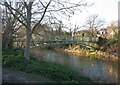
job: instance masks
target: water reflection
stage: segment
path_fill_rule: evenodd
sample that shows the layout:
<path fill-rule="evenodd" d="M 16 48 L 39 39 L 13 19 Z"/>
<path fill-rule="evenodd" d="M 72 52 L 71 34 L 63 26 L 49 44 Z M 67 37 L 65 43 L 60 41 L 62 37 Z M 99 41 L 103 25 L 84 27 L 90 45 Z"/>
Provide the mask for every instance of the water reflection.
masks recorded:
<path fill-rule="evenodd" d="M 62 64 L 66 65 L 74 69 L 84 75 L 87 76 L 91 77 L 91 78 L 96 80 L 100 82 L 109 83 L 117 83 L 118 81 L 118 66 L 117 62 L 107 61 L 97 59 L 93 59 L 80 57 L 75 56 L 67 54 L 67 55 L 63 53 L 56 52 L 56 51 L 40 50 L 35 50 L 34 49 L 33 54 L 35 54 L 35 56 L 41 60 L 56 62 Z"/>

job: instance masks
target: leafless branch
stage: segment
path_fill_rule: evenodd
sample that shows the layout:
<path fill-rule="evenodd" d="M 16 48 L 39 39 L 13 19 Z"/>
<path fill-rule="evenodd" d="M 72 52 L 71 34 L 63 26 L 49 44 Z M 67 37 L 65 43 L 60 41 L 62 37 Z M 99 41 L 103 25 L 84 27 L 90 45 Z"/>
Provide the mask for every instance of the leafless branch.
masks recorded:
<path fill-rule="evenodd" d="M 38 22 L 33 28 L 31 32 L 31 34 L 32 34 L 36 27 L 37 27 L 44 17 L 48 7 L 50 5 L 51 1 L 52 0 L 50 0 L 48 4 L 46 5 L 45 9 L 41 18 Z"/>
<path fill-rule="evenodd" d="M 17 19 L 19 19 L 17 20 L 21 23 L 26 27 L 26 26 L 25 22 L 24 24 L 23 21 L 20 20 L 15 14 L 12 10 L 10 5 L 6 2 L 4 4 L 9 10 L 13 16 Z"/>

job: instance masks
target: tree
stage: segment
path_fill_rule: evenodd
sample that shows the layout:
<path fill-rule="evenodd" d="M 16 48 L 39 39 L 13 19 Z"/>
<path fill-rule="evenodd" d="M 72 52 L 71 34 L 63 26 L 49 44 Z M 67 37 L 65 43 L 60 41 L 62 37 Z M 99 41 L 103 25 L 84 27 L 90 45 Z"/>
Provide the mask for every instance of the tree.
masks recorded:
<path fill-rule="evenodd" d="M 89 29 L 91 35 L 96 34 L 98 28 L 100 28 L 104 25 L 105 21 L 101 20 L 97 14 L 94 14 L 88 17 L 84 26 L 85 27 Z"/>
<path fill-rule="evenodd" d="M 26 32 L 25 31 L 25 27 L 21 26 L 17 32 L 15 33 L 16 37 L 14 40 L 16 43 L 16 47 L 19 48 L 20 47 L 21 48 L 25 46 L 24 41 L 25 43 Z"/>
<path fill-rule="evenodd" d="M 20 2 L 15 2 L 18 4 L 16 8 L 15 8 L 14 4 L 12 7 L 10 4 L 10 2 L 4 2 L 4 4 L 15 18 L 24 26 L 25 26 L 26 30 L 26 43 L 24 55 L 27 61 L 28 60 L 30 59 L 30 42 L 31 36 L 34 31 L 39 24 L 43 21 L 49 18 L 49 19 L 51 18 L 55 20 L 58 19 L 55 16 L 55 14 L 62 14 L 63 17 L 63 15 L 70 16 L 73 14 L 74 14 L 75 10 L 80 10 L 80 7 L 83 6 L 87 6 L 88 4 L 84 2 L 82 1 L 84 0 L 82 0 L 79 2 L 72 2 L 72 0 L 71 1 L 63 0 L 62 1 L 56 0 L 48 0 L 50 1 L 46 0 L 46 1 L 41 0 L 37 1 L 37 0 L 29 2 L 31 1 L 29 1 L 27 2 L 24 0 Z M 16 16 L 15 13 L 16 11 L 19 15 L 20 16 Z M 34 23 L 35 21 L 35 25 L 33 26 L 32 27 L 32 23 Z M 36 16 L 39 15 L 38 17 Z M 37 10 L 36 8 L 37 6 Z M 37 20 L 37 24 L 36 22 Z"/>
<path fill-rule="evenodd" d="M 42 39 L 44 39 L 48 40 L 48 36 L 52 36 L 53 33 L 51 32 L 53 32 L 51 27 L 47 24 L 39 24 L 34 31 L 32 35 L 33 42 L 34 41 L 38 41 Z"/>
<path fill-rule="evenodd" d="M 7 48 L 11 48 L 13 44 L 13 39 L 16 37 L 14 36 L 13 38 L 13 35 L 16 31 L 17 33 L 17 31 L 21 26 L 21 24 L 19 23 L 15 17 L 13 17 L 9 10 L 5 7 L 2 9 L 2 18 L 3 30 L 2 28 L 3 36 L 2 35 L 3 39 L 2 42 L 3 40 L 3 47 Z M 17 16 L 17 13 L 14 14 Z M 12 5 L 11 3 L 10 5 Z"/>
<path fill-rule="evenodd" d="M 118 27 L 117 22 L 111 22 L 111 23 L 107 28 L 107 36 L 108 40 L 110 38 L 117 38 L 118 36 L 118 32 L 119 28 Z"/>

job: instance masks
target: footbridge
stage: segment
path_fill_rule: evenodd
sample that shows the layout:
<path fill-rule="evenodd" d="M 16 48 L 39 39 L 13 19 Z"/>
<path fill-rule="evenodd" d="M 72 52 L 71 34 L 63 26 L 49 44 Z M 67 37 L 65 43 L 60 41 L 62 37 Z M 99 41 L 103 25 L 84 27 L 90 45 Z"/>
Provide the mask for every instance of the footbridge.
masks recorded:
<path fill-rule="evenodd" d="M 36 40 L 34 42 L 36 47 L 37 46 L 56 46 L 65 45 L 69 45 L 73 44 L 71 45 L 75 44 L 79 44 L 83 46 L 92 47 L 83 43 L 85 42 L 94 42 L 95 43 L 96 41 L 96 44 L 99 40 L 99 38 L 94 36 L 93 37 L 89 36 L 91 37 L 86 37 L 72 36 L 74 37 L 68 36 L 63 36 L 59 37 L 61 36 L 57 37 L 56 35 L 56 37 L 42 38 L 44 39 Z"/>

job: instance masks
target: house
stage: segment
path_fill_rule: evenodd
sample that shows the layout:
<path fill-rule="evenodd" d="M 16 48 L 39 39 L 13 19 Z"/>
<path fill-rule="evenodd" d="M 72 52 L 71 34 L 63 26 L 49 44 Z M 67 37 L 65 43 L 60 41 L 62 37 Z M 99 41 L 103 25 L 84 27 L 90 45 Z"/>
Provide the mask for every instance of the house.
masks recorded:
<path fill-rule="evenodd" d="M 115 34 L 118 34 L 118 27 L 116 26 L 108 26 L 110 27 L 104 28 L 99 30 L 97 34 L 98 35 L 103 38 L 109 39 L 113 38 Z"/>
<path fill-rule="evenodd" d="M 82 31 L 78 31 L 74 33 L 74 36 L 90 36 L 90 34 L 89 30 L 80 30 Z"/>
<path fill-rule="evenodd" d="M 107 28 L 104 28 L 100 29 L 97 33 L 98 38 L 99 36 L 103 38 L 106 38 L 107 36 Z"/>
<path fill-rule="evenodd" d="M 118 27 L 116 26 L 112 26 L 114 27 L 108 27 L 107 30 L 107 39 L 109 39 L 113 38 L 115 34 L 118 34 Z"/>

